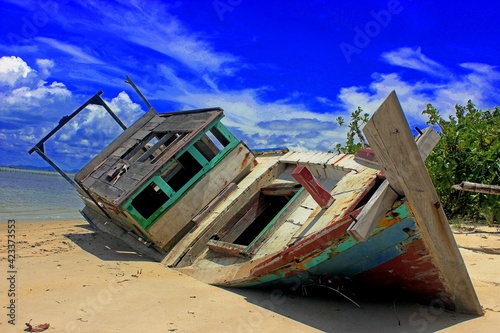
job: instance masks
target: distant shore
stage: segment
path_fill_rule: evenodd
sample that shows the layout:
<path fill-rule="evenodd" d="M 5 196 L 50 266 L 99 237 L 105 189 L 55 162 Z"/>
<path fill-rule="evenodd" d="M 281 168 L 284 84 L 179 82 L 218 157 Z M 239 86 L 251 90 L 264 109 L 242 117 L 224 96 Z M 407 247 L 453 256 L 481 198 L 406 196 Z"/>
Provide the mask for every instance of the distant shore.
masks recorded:
<path fill-rule="evenodd" d="M 44 169 L 32 168 L 24 167 L 4 166 L 0 166 L 0 171 L 11 172 L 19 172 L 34 173 L 48 175 L 60 176 L 60 175 L 57 171 L 53 170 Z M 69 175 L 73 175 L 77 173 L 75 172 L 68 172 L 64 172 Z"/>
<path fill-rule="evenodd" d="M 472 232 L 455 235 L 485 313 L 484 317 L 473 317 L 398 300 L 393 302 L 363 301 L 360 309 L 333 292 L 324 297 L 248 289 L 223 289 L 204 284 L 147 258 L 108 235 L 92 231 L 83 219 L 64 221 L 15 222 L 15 258 L 13 269 L 9 269 L 7 231 L 7 223 L 0 223 L 0 270 L 11 271 L 12 283 L 3 277 L 0 283 L 0 290 L 14 289 L 14 298 L 2 291 L 0 332 L 23 332 L 30 319 L 32 325 L 47 323 L 51 326 L 46 332 L 274 332 L 369 332 L 374 330 L 388 332 L 496 332 L 500 326 L 500 258 L 498 254 L 500 241 L 498 229 L 483 227 L 481 232 Z M 10 324 L 8 304 L 13 299 L 16 326 Z"/>

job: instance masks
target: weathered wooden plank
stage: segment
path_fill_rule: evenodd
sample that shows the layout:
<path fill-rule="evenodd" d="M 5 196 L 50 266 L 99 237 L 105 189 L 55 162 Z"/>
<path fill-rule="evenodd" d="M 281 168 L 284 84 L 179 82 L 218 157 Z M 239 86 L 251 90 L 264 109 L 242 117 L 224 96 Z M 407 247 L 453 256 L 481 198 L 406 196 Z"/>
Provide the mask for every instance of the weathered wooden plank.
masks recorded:
<path fill-rule="evenodd" d="M 358 216 L 357 220 L 348 228 L 348 233 L 358 241 L 366 241 L 374 229 L 387 211 L 389 211 L 395 200 L 397 199 L 398 195 L 395 191 L 391 189 L 387 180 L 384 180 L 379 189 L 368 202 Z M 423 134 L 418 137 L 416 142 L 420 155 L 424 161 L 438 142 L 440 138 L 440 135 L 430 127 L 429 127 L 424 130 Z"/>
<path fill-rule="evenodd" d="M 102 151 L 96 156 L 75 175 L 75 181 L 80 182 L 86 177 L 99 165 L 109 156 L 120 146 L 126 141 L 140 128 L 156 115 L 155 109 L 151 109 L 138 120 L 123 133 L 110 144 Z"/>
<path fill-rule="evenodd" d="M 315 152 L 302 152 L 301 151 L 299 160 L 297 162 L 298 165 L 307 165 L 310 160 L 316 155 L 319 153 Z"/>
<path fill-rule="evenodd" d="M 243 257 L 248 257 L 249 255 L 245 252 L 246 246 L 242 245 L 235 244 L 229 243 L 222 241 L 213 240 L 209 240 L 207 243 L 208 248 L 216 252 L 232 256 Z"/>
<path fill-rule="evenodd" d="M 152 132 L 148 130 L 141 129 L 135 133 L 134 134 L 131 138 L 139 141 L 144 140 L 148 135 L 152 135 Z"/>
<path fill-rule="evenodd" d="M 302 153 L 298 152 L 289 152 L 284 155 L 280 157 L 279 161 L 282 163 L 284 163 L 297 164 L 300 158 Z"/>
<path fill-rule="evenodd" d="M 483 184 L 470 182 L 463 182 L 459 184 L 457 184 L 452 186 L 453 189 L 457 190 L 473 192 L 480 193 L 491 194 L 500 195 L 500 186 L 496 185 Z"/>
<path fill-rule="evenodd" d="M 168 140 L 175 134 L 172 133 L 167 133 L 151 147 L 148 150 L 148 151 L 143 154 L 138 160 L 138 162 L 143 162 L 152 155 Z"/>
<path fill-rule="evenodd" d="M 335 199 L 332 196 L 317 180 L 305 166 L 297 166 L 292 172 L 292 176 L 305 188 L 318 204 L 321 208 L 325 209 L 331 206 Z"/>
<path fill-rule="evenodd" d="M 301 187 L 300 184 L 294 183 L 284 182 L 286 183 L 277 183 L 266 186 L 261 189 L 261 193 L 264 195 L 273 196 L 292 196 L 299 191 Z"/>
<path fill-rule="evenodd" d="M 376 155 L 392 188 L 399 194 L 405 195 L 415 218 L 416 224 L 436 266 L 440 271 L 445 285 L 448 289 L 457 311 L 479 315 L 483 314 L 481 307 L 451 231 L 448 221 L 440 203 L 439 198 L 428 174 L 394 90 L 374 114 L 368 124 L 364 127 L 363 131 Z"/>
<path fill-rule="evenodd" d="M 95 179 L 95 180 L 90 191 L 107 200 L 110 202 L 113 202 L 113 198 L 119 197 L 122 195 L 124 191 L 114 186 L 107 182 L 103 181 L 99 179 Z"/>
<path fill-rule="evenodd" d="M 156 131 L 165 132 L 163 131 L 184 132 L 189 132 L 195 130 L 206 122 L 206 120 L 215 114 L 219 113 L 219 111 L 208 111 L 203 113 L 181 114 L 175 115 L 175 117 L 168 117 L 154 130 Z"/>
<path fill-rule="evenodd" d="M 233 243 L 248 227 L 261 213 L 265 211 L 270 204 L 258 193 L 254 196 L 256 200 L 251 200 L 249 204 L 245 205 L 241 211 L 245 214 L 242 216 L 235 215 L 228 223 L 224 231 L 226 234 L 220 238 L 225 241 Z M 233 225 L 232 227 L 229 225 Z"/>
<path fill-rule="evenodd" d="M 441 137 L 432 127 L 427 127 L 422 133 L 421 135 L 417 137 L 416 142 L 421 157 L 424 162 L 432 151 L 439 141 Z"/>
<path fill-rule="evenodd" d="M 140 181 L 129 176 L 128 173 L 125 173 L 120 176 L 113 185 L 117 188 L 123 190 L 123 192 L 127 192 L 131 190 L 132 189 L 136 189 L 139 182 Z"/>
<path fill-rule="evenodd" d="M 230 193 L 234 191 L 237 187 L 236 183 L 232 182 L 225 188 L 193 218 L 192 220 L 195 225 L 198 225 L 207 215 L 211 213 L 216 206 L 223 200 L 225 200 Z"/>
<path fill-rule="evenodd" d="M 369 200 L 354 222 L 349 227 L 347 231 L 355 240 L 362 242 L 366 241 L 374 229 L 381 219 L 387 212 L 396 200 L 398 198 L 398 194 L 389 187 L 389 182 L 385 180 Z"/>

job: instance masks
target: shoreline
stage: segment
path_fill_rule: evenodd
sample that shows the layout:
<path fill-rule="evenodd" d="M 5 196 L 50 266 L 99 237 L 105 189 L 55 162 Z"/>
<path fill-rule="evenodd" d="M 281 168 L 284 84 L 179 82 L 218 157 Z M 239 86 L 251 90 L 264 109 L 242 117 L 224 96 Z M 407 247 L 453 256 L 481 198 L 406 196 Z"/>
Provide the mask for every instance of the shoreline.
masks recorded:
<path fill-rule="evenodd" d="M 484 317 L 474 317 L 407 302 L 361 301 L 359 308 L 335 293 L 330 293 L 327 298 L 316 295 L 286 294 L 279 290 L 225 289 L 207 285 L 141 255 L 111 236 L 93 231 L 84 219 L 70 220 L 16 221 L 15 298 L 15 326 L 8 323 L 8 296 L 9 282 L 6 278 L 0 281 L 2 312 L 0 327 L 1 332 L 23 332 L 30 319 L 32 325 L 50 323 L 50 328 L 45 332 L 134 332 L 141 331 L 164 332 L 192 332 L 201 330 L 205 332 L 272 332 L 284 330 L 291 332 L 313 332 L 330 331 L 366 332 L 376 328 L 385 332 L 425 332 L 438 331 L 469 332 L 473 331 L 496 332 L 500 324 L 500 257 L 496 252 L 500 246 L 500 235 L 494 227 L 488 233 L 454 234 L 485 313 Z M 7 223 L 0 223 L 0 270 L 5 273 L 8 269 L 7 250 Z M 480 249 L 494 249 L 485 252 Z"/>

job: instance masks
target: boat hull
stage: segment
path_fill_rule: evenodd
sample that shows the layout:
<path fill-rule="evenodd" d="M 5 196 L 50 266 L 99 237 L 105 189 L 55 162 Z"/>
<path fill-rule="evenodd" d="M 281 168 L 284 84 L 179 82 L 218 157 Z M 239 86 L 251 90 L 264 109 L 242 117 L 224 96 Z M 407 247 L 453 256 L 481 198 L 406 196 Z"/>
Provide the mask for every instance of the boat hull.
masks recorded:
<path fill-rule="evenodd" d="M 423 302 L 433 302 L 453 310 L 453 303 L 447 290 L 417 228 L 413 215 L 405 202 L 401 204 L 385 215 L 366 242 L 359 242 L 347 233 L 349 219 L 339 222 L 330 230 L 320 232 L 291 246 L 287 250 L 264 259 L 254 266 L 245 278 L 211 281 L 215 285 L 237 287 L 275 287 L 297 289 L 309 286 L 322 286 L 346 290 L 350 293 L 364 295 L 382 292 L 411 298 Z M 224 275 L 224 268 L 219 271 Z"/>

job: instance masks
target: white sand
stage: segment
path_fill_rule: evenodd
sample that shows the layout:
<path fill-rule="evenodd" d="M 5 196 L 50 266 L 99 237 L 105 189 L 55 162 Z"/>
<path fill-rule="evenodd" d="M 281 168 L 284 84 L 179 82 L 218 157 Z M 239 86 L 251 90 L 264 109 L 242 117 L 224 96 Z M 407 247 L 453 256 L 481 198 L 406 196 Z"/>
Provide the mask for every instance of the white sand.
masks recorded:
<path fill-rule="evenodd" d="M 361 309 L 332 292 L 325 291 L 327 297 L 284 294 L 280 291 L 264 291 L 248 289 L 222 289 L 204 284 L 141 256 L 109 235 L 91 231 L 84 221 L 16 222 L 16 326 L 8 323 L 9 305 L 7 271 L 7 223 L 0 223 L 0 291 L 1 309 L 0 332 L 23 332 L 26 327 L 24 323 L 31 321 L 31 325 L 49 323 L 50 327 L 46 332 L 304 332 L 431 332 L 441 330 L 448 332 L 498 332 L 500 325 L 500 237 L 494 228 L 484 228 L 489 233 L 480 233 L 455 235 L 459 244 L 474 249 L 484 247 L 498 254 L 460 249 L 486 314 L 482 317 L 474 317 L 440 310 L 428 306 L 402 302 L 361 302 Z"/>

